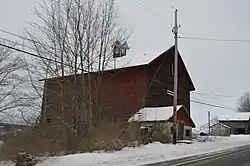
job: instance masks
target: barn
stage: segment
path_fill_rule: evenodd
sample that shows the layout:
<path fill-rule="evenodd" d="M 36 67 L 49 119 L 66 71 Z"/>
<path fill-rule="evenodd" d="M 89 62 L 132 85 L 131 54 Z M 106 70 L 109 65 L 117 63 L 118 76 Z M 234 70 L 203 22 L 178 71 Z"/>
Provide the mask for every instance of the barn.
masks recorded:
<path fill-rule="evenodd" d="M 134 66 L 130 66 L 102 71 L 101 74 L 96 72 L 86 73 L 83 75 L 73 75 L 65 76 L 63 82 L 62 82 L 60 77 L 55 78 L 51 78 L 44 80 L 44 89 L 41 116 L 41 124 L 53 123 L 54 124 L 59 123 L 62 112 L 62 108 L 60 102 L 64 100 L 64 117 L 68 124 L 72 124 L 75 117 L 72 118 L 72 113 L 78 105 L 80 115 L 86 109 L 91 109 L 93 122 L 97 119 L 122 120 L 126 121 L 143 107 L 167 107 L 173 105 L 173 96 L 169 95 L 167 91 L 173 91 L 173 76 L 174 46 L 172 47 L 148 61 Z M 184 106 L 188 116 L 191 117 L 190 102 L 190 92 L 196 90 L 184 62 L 179 52 L 179 61 L 178 70 L 179 74 L 178 79 L 178 105 Z M 88 103 L 86 106 L 81 108 L 79 100 L 83 100 Z M 86 82 L 83 89 L 80 82 L 83 77 Z M 80 125 L 86 122 L 79 116 Z M 60 94 L 62 87 L 64 87 L 64 97 Z M 73 85 L 73 78 L 76 78 L 77 83 Z M 96 86 L 96 79 L 100 80 L 98 86 Z M 84 91 L 84 97 L 79 92 Z"/>
<path fill-rule="evenodd" d="M 220 116 L 218 120 L 219 120 L 219 123 L 223 124 L 230 127 L 231 129 L 231 134 L 246 134 L 249 122 L 250 114 L 250 112 L 231 112 L 233 113 L 228 113 Z"/>

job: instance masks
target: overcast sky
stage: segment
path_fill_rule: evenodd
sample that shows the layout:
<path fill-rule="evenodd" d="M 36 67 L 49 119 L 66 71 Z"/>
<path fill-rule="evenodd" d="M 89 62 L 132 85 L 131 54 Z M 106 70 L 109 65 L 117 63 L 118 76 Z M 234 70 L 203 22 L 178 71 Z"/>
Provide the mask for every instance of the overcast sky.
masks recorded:
<path fill-rule="evenodd" d="M 173 36 L 170 26 L 173 24 L 173 18 L 174 10 L 172 6 L 176 7 L 179 11 L 178 21 L 181 26 L 180 31 L 180 36 L 207 38 L 232 39 L 250 39 L 250 12 L 249 8 L 250 4 L 250 0 L 187 0 L 138 0 L 140 3 L 135 0 L 117 0 L 118 11 L 120 14 L 120 20 L 132 30 L 132 35 L 129 41 L 130 49 L 128 55 L 132 62 L 144 58 L 150 58 L 167 49 L 174 43 Z M 237 108 L 237 99 L 245 92 L 250 90 L 250 78 L 249 74 L 250 68 L 250 42 L 219 42 L 211 41 L 189 40 L 179 39 L 179 50 L 191 76 L 195 85 L 197 93 L 201 93 L 204 95 L 192 94 L 192 98 L 200 101 L 223 106 Z M 36 4 L 36 0 L 1 0 L 0 11 L 1 11 L 0 20 L 0 28 L 11 32 L 18 33 L 26 26 L 25 22 L 34 21 L 35 17 L 31 10 Z M 211 111 L 213 117 L 232 110 L 228 110 L 199 104 L 192 103 L 191 108 L 191 113 L 194 120 L 198 126 L 207 121 L 207 111 Z M 12 37 L 0 32 L 0 37 L 15 39 Z M 219 97 L 215 95 L 227 96 L 225 97 Z"/>

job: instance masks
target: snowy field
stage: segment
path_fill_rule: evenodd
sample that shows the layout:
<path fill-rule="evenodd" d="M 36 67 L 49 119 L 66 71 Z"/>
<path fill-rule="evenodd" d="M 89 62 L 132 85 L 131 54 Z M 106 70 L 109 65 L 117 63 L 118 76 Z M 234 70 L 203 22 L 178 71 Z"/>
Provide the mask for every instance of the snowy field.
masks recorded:
<path fill-rule="evenodd" d="M 195 141 L 191 144 L 179 144 L 175 145 L 169 144 L 163 144 L 156 142 L 148 145 L 135 148 L 125 148 L 121 151 L 110 153 L 105 152 L 95 153 L 88 153 L 71 155 L 54 158 L 48 159 L 45 162 L 37 164 L 37 166 L 99 166 L 134 166 L 169 160 L 200 154 L 231 148 L 243 145 L 250 144 L 250 136 L 244 135 L 238 135 L 240 136 L 222 137 L 209 137 L 209 141 L 205 142 L 202 141 L 202 137 Z M 0 165 L 6 165 L 5 163 Z"/>

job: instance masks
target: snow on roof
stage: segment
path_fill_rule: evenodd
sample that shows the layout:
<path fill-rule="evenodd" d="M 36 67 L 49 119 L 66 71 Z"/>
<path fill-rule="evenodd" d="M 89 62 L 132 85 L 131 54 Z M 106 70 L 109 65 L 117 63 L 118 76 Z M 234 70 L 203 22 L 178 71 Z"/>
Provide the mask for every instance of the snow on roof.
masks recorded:
<path fill-rule="evenodd" d="M 173 113 L 173 106 L 168 106 L 170 107 L 145 107 L 141 109 L 131 117 L 128 121 L 129 122 L 137 121 L 141 122 L 146 121 L 162 121 L 167 120 L 172 117 Z M 178 105 L 177 108 L 178 112 L 182 106 L 183 105 Z"/>
<path fill-rule="evenodd" d="M 221 121 L 248 121 L 250 116 L 250 112 L 235 112 L 226 114 L 220 116 L 218 120 Z"/>
<path fill-rule="evenodd" d="M 130 67 L 136 66 L 145 65 L 149 63 L 165 52 L 170 50 L 174 47 L 172 45 L 171 47 L 166 50 L 167 49 L 156 50 L 152 51 L 148 51 L 143 54 L 141 53 L 137 53 L 128 51 L 127 55 L 119 58 L 116 58 L 116 69 Z M 112 59 L 111 62 L 106 66 L 106 70 L 114 69 L 114 62 Z"/>
<path fill-rule="evenodd" d="M 226 128 L 232 128 L 222 123 L 217 123 L 213 125 L 212 124 L 211 128 L 217 125 L 220 125 Z"/>

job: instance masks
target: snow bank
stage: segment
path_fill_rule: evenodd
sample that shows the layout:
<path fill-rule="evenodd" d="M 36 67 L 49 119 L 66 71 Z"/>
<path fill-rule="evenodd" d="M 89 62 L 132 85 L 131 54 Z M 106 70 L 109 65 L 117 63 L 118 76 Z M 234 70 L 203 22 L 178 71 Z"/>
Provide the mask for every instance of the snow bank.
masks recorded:
<path fill-rule="evenodd" d="M 98 166 L 102 165 L 103 166 L 130 166 L 139 165 L 157 162 L 169 160 L 194 155 L 226 149 L 248 144 L 250 144 L 250 136 L 240 135 L 241 136 L 221 137 L 211 137 L 210 141 L 205 142 L 197 140 L 192 144 L 179 144 L 175 145 L 169 144 L 162 144 L 157 142 L 144 146 L 136 148 L 125 148 L 119 152 L 107 153 L 88 153 L 71 155 L 54 158 L 49 159 L 44 162 L 37 165 L 38 166 Z"/>

